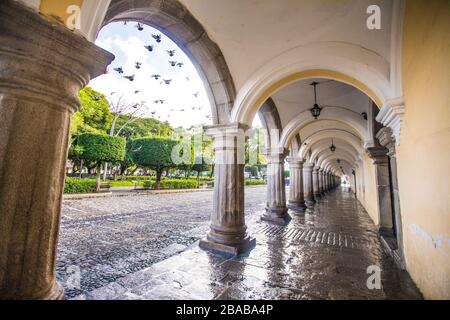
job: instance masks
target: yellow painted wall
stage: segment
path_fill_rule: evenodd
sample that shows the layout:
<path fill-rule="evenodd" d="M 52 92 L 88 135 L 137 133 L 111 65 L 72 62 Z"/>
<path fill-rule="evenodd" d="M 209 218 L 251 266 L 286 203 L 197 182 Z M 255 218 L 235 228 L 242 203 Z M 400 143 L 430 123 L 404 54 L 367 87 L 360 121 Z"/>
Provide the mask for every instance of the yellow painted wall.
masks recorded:
<path fill-rule="evenodd" d="M 41 0 L 40 12 L 45 15 L 53 18 L 61 22 L 65 23 L 69 15 L 66 11 L 70 5 L 76 5 L 81 7 L 83 0 Z"/>
<path fill-rule="evenodd" d="M 450 299 L 450 113 L 450 1 L 446 0 L 421 1 L 411 0 L 406 2 L 403 45 L 403 81 L 405 104 L 405 113 L 401 136 L 401 144 L 397 149 L 399 185 L 404 242 L 405 256 L 408 271 L 426 298 L 439 299 Z"/>
<path fill-rule="evenodd" d="M 373 160 L 365 152 L 363 155 L 362 167 L 358 169 L 357 176 L 359 176 L 361 180 L 358 184 L 362 183 L 363 185 L 360 190 L 359 195 L 357 194 L 358 199 L 364 207 L 375 224 L 378 225 L 379 221 L 379 212 L 377 202 L 377 194 L 375 174 L 375 167 L 373 164 Z"/>

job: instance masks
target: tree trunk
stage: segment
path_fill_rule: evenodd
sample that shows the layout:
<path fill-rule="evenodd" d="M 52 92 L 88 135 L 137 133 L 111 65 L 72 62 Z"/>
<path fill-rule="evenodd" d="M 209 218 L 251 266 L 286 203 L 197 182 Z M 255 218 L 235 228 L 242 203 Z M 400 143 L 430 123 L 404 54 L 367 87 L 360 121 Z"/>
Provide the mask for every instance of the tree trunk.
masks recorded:
<path fill-rule="evenodd" d="M 156 178 L 155 189 L 158 190 L 160 189 L 160 183 L 162 174 L 162 170 L 160 169 L 159 168 L 156 172 Z"/>
<path fill-rule="evenodd" d="M 197 172 L 197 188 L 200 188 L 200 182 L 199 184 L 200 180 L 200 172 Z"/>
<path fill-rule="evenodd" d="M 101 180 L 101 165 L 98 165 L 96 169 L 96 191 L 97 193 L 100 192 Z"/>
<path fill-rule="evenodd" d="M 104 167 L 103 180 L 105 181 L 107 177 L 108 164 L 107 161 L 104 165 Z"/>

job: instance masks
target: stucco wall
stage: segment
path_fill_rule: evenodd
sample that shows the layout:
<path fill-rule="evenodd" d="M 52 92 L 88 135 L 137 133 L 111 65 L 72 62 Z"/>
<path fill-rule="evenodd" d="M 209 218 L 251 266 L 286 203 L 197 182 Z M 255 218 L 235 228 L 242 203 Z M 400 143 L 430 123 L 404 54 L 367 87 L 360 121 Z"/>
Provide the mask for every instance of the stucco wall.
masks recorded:
<path fill-rule="evenodd" d="M 403 47 L 403 80 L 405 104 L 405 115 L 401 135 L 401 144 L 397 149 L 399 187 L 404 238 L 405 257 L 408 271 L 426 298 L 441 299 L 450 299 L 450 174 L 449 170 L 450 158 L 450 65 L 450 2 L 445 0 L 434 0 L 432 1 L 407 1 L 405 15 Z"/>
<path fill-rule="evenodd" d="M 377 195 L 375 175 L 375 168 L 373 162 L 365 152 L 362 157 L 361 167 L 357 171 L 357 176 L 360 180 L 356 182 L 361 186 L 357 193 L 357 197 L 366 210 L 376 226 L 379 222 L 379 215 L 377 201 Z"/>

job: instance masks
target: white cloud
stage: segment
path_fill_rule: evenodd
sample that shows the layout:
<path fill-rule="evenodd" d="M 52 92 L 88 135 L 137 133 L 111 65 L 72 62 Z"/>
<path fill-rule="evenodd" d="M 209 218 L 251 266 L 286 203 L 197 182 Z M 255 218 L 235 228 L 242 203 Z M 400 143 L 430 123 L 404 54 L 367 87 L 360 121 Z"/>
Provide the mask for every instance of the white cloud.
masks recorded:
<path fill-rule="evenodd" d="M 211 114 L 209 101 L 201 80 L 190 60 L 169 38 L 162 36 L 162 43 L 156 43 L 151 37 L 151 33 L 161 33 L 156 30 L 147 26 L 141 33 L 131 25 L 125 26 L 120 23 L 114 23 L 105 27 L 100 34 L 96 43 L 116 56 L 115 60 L 108 69 L 108 73 L 91 81 L 89 85 L 108 96 L 113 92 L 118 96 L 122 96 L 131 103 L 144 101 L 147 105 L 146 116 L 151 116 L 151 111 L 156 111 L 156 118 L 162 121 L 166 120 L 175 127 L 180 126 L 188 127 L 199 124 L 212 123 L 205 117 Z M 182 68 L 170 66 L 169 59 L 184 63 Z M 170 57 L 165 50 L 177 49 L 175 57 Z M 135 74 L 135 80 L 131 82 L 122 76 Z M 124 74 L 120 75 L 113 69 L 121 66 L 124 70 Z M 144 46 L 150 44 L 154 45 L 154 52 L 149 52 Z M 154 74 L 162 74 L 162 79 L 156 80 L 150 77 Z M 172 83 L 168 85 L 160 83 L 164 79 L 172 79 Z M 163 105 L 153 103 L 158 99 L 166 100 Z M 135 62 L 142 62 L 141 70 L 135 68 Z M 193 111 L 192 107 L 202 107 L 202 110 Z M 194 97 L 195 92 L 199 92 L 198 98 Z M 141 92 L 135 94 L 136 89 Z M 186 80 L 187 76 L 191 81 Z"/>

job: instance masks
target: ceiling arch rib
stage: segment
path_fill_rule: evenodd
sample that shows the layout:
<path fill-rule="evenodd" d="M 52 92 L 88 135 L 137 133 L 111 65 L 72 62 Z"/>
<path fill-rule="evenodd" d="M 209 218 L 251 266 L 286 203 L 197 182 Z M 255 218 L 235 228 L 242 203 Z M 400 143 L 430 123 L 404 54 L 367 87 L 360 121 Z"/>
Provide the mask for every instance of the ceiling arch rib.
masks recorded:
<path fill-rule="evenodd" d="M 309 151 L 317 142 L 325 139 L 329 139 L 334 138 L 342 140 L 351 145 L 357 151 L 361 152 L 363 147 L 362 141 L 354 134 L 348 131 L 340 129 L 324 129 L 319 131 L 318 131 L 307 137 L 305 139 L 299 151 L 299 157 L 304 158 Z"/>
<path fill-rule="evenodd" d="M 360 115 L 345 109 L 333 107 L 330 107 L 323 110 L 323 112 L 320 116 L 319 120 L 315 120 L 311 115 L 311 111 L 307 110 L 302 112 L 288 123 L 284 129 L 280 141 L 280 147 L 287 148 L 295 135 L 305 127 L 314 122 L 326 120 L 332 120 L 346 124 L 356 132 L 359 138 L 365 142 L 371 141 L 373 140 L 368 131 L 366 122 Z"/>
<path fill-rule="evenodd" d="M 337 150 L 343 151 L 350 154 L 353 158 L 359 158 L 359 152 L 351 145 L 346 142 L 346 141 L 338 139 L 333 139 L 333 144 L 336 146 Z M 313 145 L 311 149 L 313 150 L 311 154 L 312 158 L 315 159 L 321 152 L 326 151 L 332 151 L 329 149 L 331 145 L 331 140 L 326 139 L 318 141 L 315 145 Z"/>

